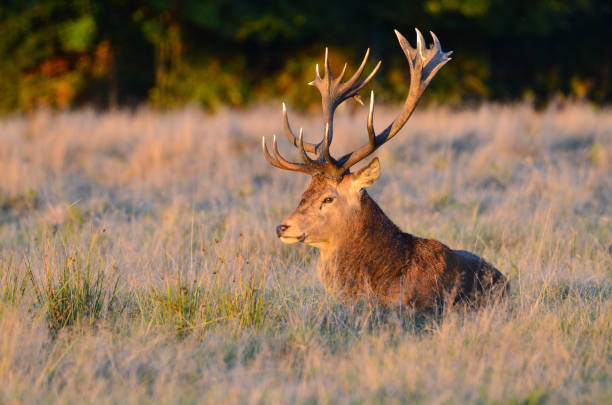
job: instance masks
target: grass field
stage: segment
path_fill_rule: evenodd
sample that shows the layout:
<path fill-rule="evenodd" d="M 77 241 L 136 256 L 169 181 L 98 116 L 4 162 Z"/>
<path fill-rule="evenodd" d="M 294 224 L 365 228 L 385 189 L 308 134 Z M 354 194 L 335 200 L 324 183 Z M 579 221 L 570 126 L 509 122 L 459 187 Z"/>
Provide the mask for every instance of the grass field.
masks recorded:
<path fill-rule="evenodd" d="M 612 403 L 612 111 L 578 104 L 536 112 L 527 106 L 486 105 L 474 110 L 453 110 L 439 107 L 419 108 L 404 130 L 379 152 L 383 174 L 370 192 L 391 219 L 407 232 L 439 239 L 451 247 L 470 250 L 488 259 L 512 280 L 510 302 L 473 313 L 418 314 L 382 311 L 368 302 L 344 307 L 327 295 L 315 276 L 316 250 L 304 245 L 283 246 L 275 236 L 274 228 L 296 205 L 309 177 L 271 168 L 260 151 L 261 135 L 282 134 L 280 106 L 254 107 L 244 112 L 221 111 L 211 117 L 194 108 L 163 114 L 148 109 L 102 113 L 87 110 L 62 113 L 41 112 L 0 122 L 0 404 L 27 403 L 460 403 L 505 404 Z M 366 141 L 366 110 L 337 112 L 335 154 Z M 295 128 L 303 125 L 309 141 L 322 135 L 320 116 L 289 113 Z M 379 108 L 375 124 L 379 129 L 391 120 L 397 108 Z M 298 157 L 283 138 L 280 152 Z"/>

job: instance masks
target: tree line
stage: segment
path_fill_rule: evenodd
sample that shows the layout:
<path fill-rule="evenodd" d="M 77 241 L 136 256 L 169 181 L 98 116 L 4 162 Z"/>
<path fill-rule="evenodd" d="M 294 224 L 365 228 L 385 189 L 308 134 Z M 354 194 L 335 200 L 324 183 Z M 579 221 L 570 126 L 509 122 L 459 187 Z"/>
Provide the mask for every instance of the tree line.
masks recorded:
<path fill-rule="evenodd" d="M 321 63 L 325 45 L 330 48 L 332 67 L 338 71 L 346 60 L 354 70 L 367 47 L 372 49 L 371 63 L 378 59 L 384 61 L 375 85 L 378 100 L 398 100 L 406 94 L 409 74 L 407 64 L 393 34 L 394 27 L 415 43 L 414 27 L 419 27 L 429 41 L 428 30 L 434 31 L 440 39 L 444 50 L 454 50 L 453 60 L 438 74 L 427 94 L 427 99 L 454 104 L 487 100 L 510 101 L 524 100 L 540 104 L 557 97 L 589 100 L 599 104 L 611 101 L 612 53 L 612 3 L 604 0 L 431 0 L 417 1 L 395 0 L 354 0 L 349 3 L 313 0 L 304 3 L 266 0 L 137 0 L 4 0 L 0 5 L 0 112 L 27 111 L 41 107 L 68 108 L 87 104 L 102 107 L 148 103 L 166 109 L 194 102 L 211 110 L 225 104 L 241 106 L 254 102 L 282 97 L 305 109 L 317 101 L 318 93 L 303 86 L 314 77 L 314 63 Z"/>

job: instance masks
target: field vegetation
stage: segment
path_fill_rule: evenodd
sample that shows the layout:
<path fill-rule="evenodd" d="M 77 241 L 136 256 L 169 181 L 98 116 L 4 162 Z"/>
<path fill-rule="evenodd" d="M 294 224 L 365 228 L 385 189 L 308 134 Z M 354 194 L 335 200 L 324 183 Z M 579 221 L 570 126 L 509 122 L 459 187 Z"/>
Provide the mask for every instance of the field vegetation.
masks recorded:
<path fill-rule="evenodd" d="M 368 302 L 343 306 L 326 293 L 315 276 L 316 250 L 303 245 L 283 246 L 274 235 L 274 227 L 296 205 L 309 177 L 274 169 L 265 162 L 260 149 L 261 135 L 282 134 L 280 106 L 261 106 L 242 111 L 223 109 L 212 116 L 194 107 L 163 113 L 146 108 L 101 113 L 87 109 L 71 112 L 42 111 L 0 120 L 0 403 L 488 403 L 610 403 L 612 399 L 612 110 L 585 105 L 553 105 L 539 112 L 526 105 L 487 105 L 465 110 L 431 106 L 419 109 L 400 135 L 379 151 L 383 174 L 370 192 L 392 220 L 407 232 L 438 239 L 452 247 L 473 251 L 495 264 L 512 281 L 509 301 L 477 312 L 414 313 L 407 308 L 389 313 Z M 337 154 L 366 141 L 366 108 L 347 106 L 336 113 L 336 141 L 331 152 Z M 319 116 L 289 112 L 311 141 L 324 133 Z M 392 120 L 397 107 L 378 108 L 377 127 Z M 282 139 L 281 152 L 297 158 L 297 153 Z"/>

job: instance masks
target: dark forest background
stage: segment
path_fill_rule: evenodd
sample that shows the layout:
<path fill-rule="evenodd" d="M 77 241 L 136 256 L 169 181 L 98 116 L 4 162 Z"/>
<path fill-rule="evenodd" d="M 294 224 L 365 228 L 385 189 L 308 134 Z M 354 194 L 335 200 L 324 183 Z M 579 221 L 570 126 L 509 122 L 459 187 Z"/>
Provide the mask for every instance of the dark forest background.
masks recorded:
<path fill-rule="evenodd" d="M 343 2 L 312 0 L 305 2 L 235 0 L 178 1 L 76 0 L 3 0 L 0 4 L 0 112 L 26 111 L 41 107 L 65 108 L 86 105 L 109 107 L 147 103 L 163 108 L 177 107 L 191 102 L 212 109 L 225 104 L 240 106 L 261 100 L 283 98 L 300 107 L 307 107 L 318 101 L 318 92 L 304 85 L 314 77 L 314 63 L 321 62 L 325 45 L 330 47 L 332 67 L 339 68 L 346 60 L 353 69 L 369 46 L 372 50 L 371 64 L 377 59 L 384 60 L 376 85 L 379 100 L 397 100 L 407 92 L 408 68 L 392 30 L 397 27 L 414 45 L 414 27 L 420 28 L 429 41 L 429 29 L 437 34 L 445 50 L 454 50 L 453 60 L 438 75 L 427 94 L 428 100 L 454 104 L 486 100 L 531 102 L 541 105 L 552 99 L 576 99 L 603 104 L 612 100 L 612 2 L 601 0 L 546 1 L 538 0 L 433 0 L 419 1 L 375 0 Z"/>

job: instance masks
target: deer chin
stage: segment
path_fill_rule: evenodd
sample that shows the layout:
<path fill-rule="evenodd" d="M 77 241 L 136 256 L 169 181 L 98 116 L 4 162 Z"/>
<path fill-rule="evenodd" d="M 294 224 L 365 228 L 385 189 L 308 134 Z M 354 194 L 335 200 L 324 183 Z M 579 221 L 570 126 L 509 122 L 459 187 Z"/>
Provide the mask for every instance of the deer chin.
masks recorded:
<path fill-rule="evenodd" d="M 299 236 L 281 236 L 280 238 L 281 242 L 282 242 L 286 244 L 292 244 L 305 241 L 306 236 L 303 232 L 303 234 Z"/>

